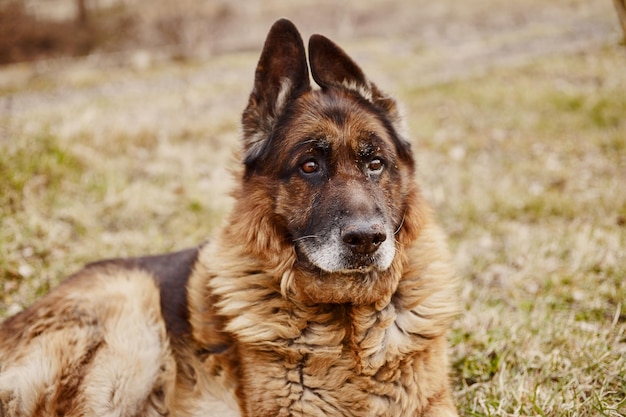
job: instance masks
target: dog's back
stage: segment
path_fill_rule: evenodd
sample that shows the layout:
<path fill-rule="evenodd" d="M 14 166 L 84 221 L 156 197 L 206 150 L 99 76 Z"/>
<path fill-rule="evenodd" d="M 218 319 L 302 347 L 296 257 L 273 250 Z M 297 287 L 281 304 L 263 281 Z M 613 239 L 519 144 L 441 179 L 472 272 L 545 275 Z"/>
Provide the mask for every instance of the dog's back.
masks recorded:
<path fill-rule="evenodd" d="M 164 394 L 172 390 L 176 367 L 169 345 L 166 328 L 161 315 L 159 290 L 152 276 L 148 272 L 103 265 L 87 269 L 75 275 L 50 294 L 20 314 L 8 319 L 0 329 L 0 402 L 6 416 L 162 415 L 167 411 Z"/>
<path fill-rule="evenodd" d="M 197 347 L 191 339 L 187 301 L 187 283 L 200 248 L 195 248 L 165 255 L 101 261 L 89 265 L 69 278 L 51 293 L 21 313 L 6 320 L 0 328 L 0 416 L 131 416 L 208 415 L 223 417 L 240 416 L 233 395 L 233 381 L 219 374 L 222 358 L 230 355 L 229 347 L 219 346 L 215 352 Z M 197 372 L 213 372 L 212 378 L 198 378 Z M 201 362 L 209 356 L 213 356 L 212 361 Z"/>

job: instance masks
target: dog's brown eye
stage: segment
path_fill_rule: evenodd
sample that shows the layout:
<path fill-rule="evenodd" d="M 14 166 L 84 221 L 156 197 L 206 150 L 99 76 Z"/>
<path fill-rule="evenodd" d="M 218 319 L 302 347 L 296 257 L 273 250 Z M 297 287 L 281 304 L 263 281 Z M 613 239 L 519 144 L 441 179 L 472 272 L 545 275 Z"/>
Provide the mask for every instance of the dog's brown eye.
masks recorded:
<path fill-rule="evenodd" d="M 368 165 L 368 169 L 373 172 L 377 172 L 381 171 L 383 167 L 383 163 L 381 159 L 377 158 L 375 158 L 371 160 Z"/>
<path fill-rule="evenodd" d="M 301 170 L 305 173 L 310 174 L 315 172 L 319 169 L 319 165 L 316 161 L 312 160 L 309 160 L 301 165 Z"/>

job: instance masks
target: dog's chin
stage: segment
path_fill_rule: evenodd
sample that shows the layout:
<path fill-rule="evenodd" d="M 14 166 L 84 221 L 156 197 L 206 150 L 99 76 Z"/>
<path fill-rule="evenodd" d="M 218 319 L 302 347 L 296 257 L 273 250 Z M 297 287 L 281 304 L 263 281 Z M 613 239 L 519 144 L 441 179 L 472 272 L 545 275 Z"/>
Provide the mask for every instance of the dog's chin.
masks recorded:
<path fill-rule="evenodd" d="M 299 241 L 296 245 L 297 260 L 292 275 L 281 286 L 295 299 L 318 304 L 365 304 L 378 303 L 392 293 L 396 284 L 390 271 L 396 252 L 393 242 L 386 242 L 374 253 L 365 255 L 355 253 L 345 246 L 338 243 L 338 239 L 330 239 L 316 240 L 311 239 Z"/>
<path fill-rule="evenodd" d="M 309 304 L 350 304 L 354 305 L 377 304 L 388 302 L 397 285 L 397 280 L 389 270 L 381 271 L 372 268 L 367 271 L 360 269 L 339 271 L 331 273 L 309 268 L 299 270 L 297 266 L 289 280 L 287 291 L 288 297 Z"/>
<path fill-rule="evenodd" d="M 374 264 L 360 264 L 329 271 L 316 265 L 307 259 L 300 259 L 295 266 L 294 272 L 289 283 L 289 291 L 290 297 L 307 303 L 320 304 L 351 304 L 356 305 L 377 304 L 384 300 L 389 298 L 395 289 L 397 283 L 390 272 L 389 266 L 383 269 Z"/>

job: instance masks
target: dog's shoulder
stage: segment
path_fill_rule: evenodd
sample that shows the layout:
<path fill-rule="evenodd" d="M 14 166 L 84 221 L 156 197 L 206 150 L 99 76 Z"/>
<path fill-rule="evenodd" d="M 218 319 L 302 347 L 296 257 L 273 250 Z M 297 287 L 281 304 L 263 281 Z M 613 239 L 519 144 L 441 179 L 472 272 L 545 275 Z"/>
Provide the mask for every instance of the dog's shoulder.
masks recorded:
<path fill-rule="evenodd" d="M 143 305 L 148 294 L 154 294 L 149 296 L 157 305 L 171 339 L 177 340 L 190 334 L 189 315 L 187 299 L 187 284 L 200 250 L 200 246 L 171 253 L 151 256 L 107 259 L 90 263 L 71 275 L 47 295 L 22 312 L 5 320 L 0 325 L 0 334 L 9 334 L 15 337 L 23 332 L 21 330 L 42 322 L 42 316 L 49 316 L 50 320 L 54 321 L 58 311 L 65 308 L 75 312 L 85 310 L 84 316 L 92 317 L 96 313 L 93 308 L 82 309 L 77 307 L 88 303 L 114 299 L 116 294 L 123 294 L 124 303 L 135 303 Z M 113 305 L 119 304 L 121 297 L 117 303 L 106 303 Z M 63 320 L 68 325 L 66 316 Z"/>
<path fill-rule="evenodd" d="M 70 279 L 78 279 L 82 276 L 89 275 L 96 271 L 109 270 L 140 270 L 146 272 L 153 278 L 159 289 L 161 311 L 169 334 L 176 339 L 190 334 L 189 313 L 187 299 L 187 284 L 203 244 L 199 246 L 170 253 L 138 257 L 107 259 L 87 264 L 83 270 Z"/>

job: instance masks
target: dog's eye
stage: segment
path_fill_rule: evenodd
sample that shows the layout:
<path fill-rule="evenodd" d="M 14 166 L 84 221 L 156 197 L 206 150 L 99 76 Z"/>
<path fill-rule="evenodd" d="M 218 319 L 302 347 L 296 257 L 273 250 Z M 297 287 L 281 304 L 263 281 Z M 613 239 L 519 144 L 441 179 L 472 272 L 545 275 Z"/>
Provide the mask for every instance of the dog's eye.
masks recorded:
<path fill-rule="evenodd" d="M 314 160 L 308 160 L 301 165 L 300 168 L 303 172 L 307 174 L 311 174 L 317 172 L 319 169 L 319 164 Z"/>
<path fill-rule="evenodd" d="M 369 163 L 367 167 L 370 172 L 373 173 L 379 173 L 383 170 L 384 165 L 383 161 L 379 158 L 373 158 Z"/>

